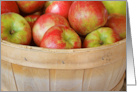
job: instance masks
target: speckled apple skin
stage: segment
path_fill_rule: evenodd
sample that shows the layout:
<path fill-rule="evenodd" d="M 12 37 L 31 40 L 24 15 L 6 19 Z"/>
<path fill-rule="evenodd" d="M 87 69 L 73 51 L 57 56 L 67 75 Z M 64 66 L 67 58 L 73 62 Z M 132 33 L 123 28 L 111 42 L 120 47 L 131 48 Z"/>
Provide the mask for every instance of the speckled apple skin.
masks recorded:
<path fill-rule="evenodd" d="M 16 1 L 1 1 L 1 14 L 6 13 L 12 12 L 17 13 L 19 13 L 19 9 L 17 5 Z"/>
<path fill-rule="evenodd" d="M 81 48 L 81 40 L 79 36 L 72 28 L 62 25 L 59 25 L 51 27 L 48 31 L 47 31 L 43 37 L 42 41 L 41 42 L 40 47 L 48 48 L 57 49 L 68 49 Z"/>
<path fill-rule="evenodd" d="M 107 23 L 104 25 L 107 27 L 109 27 L 113 29 L 121 38 L 122 39 L 126 38 L 126 16 L 118 14 L 113 14 L 109 15 Z"/>
<path fill-rule="evenodd" d="M 100 1 L 74 1 L 71 6 L 69 12 L 68 17 L 70 24 L 75 31 L 79 34 L 82 35 L 86 35 L 96 29 L 102 26 L 104 26 L 107 21 L 108 14 L 106 9 L 102 2 Z"/>
<path fill-rule="evenodd" d="M 120 40 L 119 34 L 118 36 L 114 31 L 112 31 L 114 30 L 108 27 L 102 27 L 100 28 L 96 30 L 95 30 L 87 35 L 84 41 L 83 46 L 84 48 L 88 48 L 97 47 L 102 45 L 106 45 L 114 43 Z"/>
<path fill-rule="evenodd" d="M 35 43 L 39 46 L 40 46 L 40 43 L 46 31 L 51 27 L 57 25 L 64 25 L 69 26 L 69 24 L 66 18 L 65 18 L 61 16 L 56 14 L 48 13 L 49 14 L 45 14 L 41 15 L 35 23 L 33 27 L 33 38 Z"/>
<path fill-rule="evenodd" d="M 20 10 L 25 13 L 29 13 L 27 14 L 33 13 L 39 10 L 44 6 L 45 2 L 46 1 L 16 1 Z"/>
<path fill-rule="evenodd" d="M 1 15 L 1 37 L 2 39 L 13 43 L 26 45 L 30 44 L 30 42 L 32 38 L 30 25 L 28 23 L 25 19 L 25 18 L 20 15 L 16 13 L 5 13 Z"/>

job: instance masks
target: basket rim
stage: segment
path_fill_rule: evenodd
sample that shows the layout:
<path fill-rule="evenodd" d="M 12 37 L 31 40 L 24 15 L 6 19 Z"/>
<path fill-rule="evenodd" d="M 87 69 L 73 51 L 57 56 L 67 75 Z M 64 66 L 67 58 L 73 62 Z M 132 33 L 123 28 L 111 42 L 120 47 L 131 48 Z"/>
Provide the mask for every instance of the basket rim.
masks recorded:
<path fill-rule="evenodd" d="M 126 38 L 124 39 L 119 41 L 112 44 L 99 46 L 97 47 L 89 48 L 85 48 L 71 49 L 55 49 L 45 48 L 32 46 L 26 45 L 17 44 L 6 41 L 1 39 L 1 46 L 2 44 L 5 45 L 15 48 L 22 49 L 30 50 L 28 49 L 35 50 L 44 52 L 55 53 L 72 53 L 77 52 L 75 53 L 80 52 L 87 52 L 95 50 L 100 50 L 114 47 L 115 46 L 119 45 L 126 42 Z"/>
<path fill-rule="evenodd" d="M 13 43 L 2 40 L 1 41 L 1 46 L 4 47 L 9 47 L 7 48 L 11 50 L 9 51 L 13 51 L 7 54 L 7 51 L 2 51 L 3 55 L 2 58 L 3 60 L 11 63 L 20 65 L 30 67 L 52 69 L 82 69 L 93 68 L 98 67 L 104 65 L 102 66 L 109 64 L 113 64 L 111 63 L 117 62 L 118 57 L 114 60 L 107 61 L 103 59 L 102 61 L 102 57 L 104 57 L 104 53 L 107 54 L 111 53 L 116 51 L 114 50 L 119 49 L 118 51 L 121 49 L 122 49 L 123 53 L 124 53 L 124 57 L 120 57 L 120 59 L 125 58 L 125 55 L 126 39 L 124 39 L 122 40 L 117 42 L 109 45 L 96 47 L 92 48 L 71 49 L 52 49 L 36 47 L 23 45 Z M 13 55 L 19 55 L 12 50 L 16 50 L 20 52 L 18 53 L 23 53 L 19 51 L 23 51 L 24 56 L 20 56 L 15 58 Z M 34 51 L 34 54 L 35 58 L 31 58 L 30 54 L 33 53 Z M 95 57 L 93 57 L 94 55 L 98 60 L 98 62 L 95 62 L 95 59 L 92 59 Z M 95 56 L 95 52 L 96 53 L 100 54 L 99 56 Z M 118 47 L 122 47 L 120 46 L 124 46 L 124 48 L 117 48 Z M 116 56 L 118 56 L 119 55 L 117 51 L 116 52 L 117 53 Z M 72 58 L 70 57 L 75 56 L 77 57 Z M 85 56 L 89 58 L 86 58 L 85 60 Z M 40 53 L 41 54 L 36 54 L 36 53 Z M 92 54 L 93 56 L 89 56 Z M 113 57 L 115 55 L 114 53 Z M 111 58 L 113 58 L 112 56 Z M 101 50 L 101 53 L 100 52 Z M 61 58 L 58 58 L 59 57 Z"/>

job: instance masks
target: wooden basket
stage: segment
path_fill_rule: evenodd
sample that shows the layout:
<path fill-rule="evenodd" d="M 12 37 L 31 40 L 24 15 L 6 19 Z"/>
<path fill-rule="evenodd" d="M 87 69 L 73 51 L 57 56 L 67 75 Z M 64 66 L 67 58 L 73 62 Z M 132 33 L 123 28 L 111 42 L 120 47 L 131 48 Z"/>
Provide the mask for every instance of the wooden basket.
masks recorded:
<path fill-rule="evenodd" d="M 67 50 L 51 49 L 41 48 L 37 47 L 27 46 L 15 44 L 1 40 L 1 87 L 3 91 L 103 91 L 120 90 L 123 84 L 122 84 L 124 79 L 123 78 L 126 67 L 126 39 L 120 41 L 110 45 L 93 48 L 71 49 Z"/>

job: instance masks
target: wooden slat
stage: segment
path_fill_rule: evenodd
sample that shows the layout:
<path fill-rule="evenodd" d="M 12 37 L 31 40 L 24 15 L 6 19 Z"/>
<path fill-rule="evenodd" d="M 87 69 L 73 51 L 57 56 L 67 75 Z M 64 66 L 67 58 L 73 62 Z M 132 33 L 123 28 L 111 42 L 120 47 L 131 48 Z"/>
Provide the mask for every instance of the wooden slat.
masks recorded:
<path fill-rule="evenodd" d="M 6 61 L 1 60 L 1 88 L 5 91 L 10 91 L 8 90 L 13 91 L 17 91 L 15 79 L 14 81 L 14 75 L 12 69 L 11 63 L 6 62 Z"/>
<path fill-rule="evenodd" d="M 89 69 L 85 70 L 84 80 L 83 85 L 83 91 L 92 91 L 90 90 L 97 91 L 106 91 L 110 90 L 116 86 L 118 84 L 122 77 L 125 71 L 126 65 L 125 66 L 126 61 L 122 61 L 120 62 L 116 62 L 112 64 L 103 66 L 102 67 L 98 67 L 93 69 Z"/>
<path fill-rule="evenodd" d="M 51 91 L 81 91 L 82 87 L 82 82 L 84 70 L 50 70 L 50 87 Z"/>
<path fill-rule="evenodd" d="M 34 68 L 28 67 L 24 67 L 19 65 L 13 64 L 12 67 L 13 65 L 13 69 L 15 76 L 15 78 L 17 82 L 18 91 L 49 91 L 49 70 L 43 69 Z"/>
<path fill-rule="evenodd" d="M 109 91 L 121 91 L 123 90 L 119 90 L 122 88 L 124 81 L 126 75 L 124 74 L 126 73 L 124 73 L 122 78 L 118 84 L 111 90 Z M 125 89 L 125 91 L 126 91 L 126 90 Z"/>

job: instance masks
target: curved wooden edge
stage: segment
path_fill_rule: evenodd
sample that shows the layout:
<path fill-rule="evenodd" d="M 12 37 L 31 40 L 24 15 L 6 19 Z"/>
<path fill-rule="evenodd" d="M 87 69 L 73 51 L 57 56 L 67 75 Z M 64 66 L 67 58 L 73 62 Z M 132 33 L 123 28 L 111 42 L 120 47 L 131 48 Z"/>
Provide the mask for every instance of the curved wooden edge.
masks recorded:
<path fill-rule="evenodd" d="M 20 49 L 24 49 L 29 50 L 29 49 L 39 51 L 51 53 L 74 53 L 74 52 L 78 53 L 83 52 L 87 52 L 96 50 L 100 50 L 114 47 L 115 46 L 119 45 L 126 42 L 126 38 L 122 40 L 114 43 L 113 44 L 105 45 L 97 47 L 91 48 L 86 48 L 72 49 L 51 49 L 39 47 L 32 46 L 26 45 L 22 45 L 9 42 L 2 40 L 1 41 L 1 45 L 5 45 Z"/>
<path fill-rule="evenodd" d="M 124 74 L 121 80 L 120 81 L 111 91 L 120 91 L 123 85 L 126 74 L 124 72 Z"/>
<path fill-rule="evenodd" d="M 104 46 L 95 48 L 85 48 L 81 49 L 59 50 L 49 49 L 36 47 L 34 48 L 31 46 L 27 46 L 19 45 L 11 43 L 11 45 L 7 44 L 8 42 L 4 41 L 6 42 L 3 41 L 1 45 L 1 60 L 7 62 L 24 66 L 37 68 L 56 69 L 85 69 L 94 68 L 110 64 L 117 62 L 122 62 L 122 60 L 125 60 L 126 56 L 126 41 L 125 39 L 123 40 L 118 42 L 111 45 Z M 23 46 L 24 47 L 19 47 L 19 46 Z M 17 47 L 19 48 L 16 48 Z M 8 53 L 9 52 L 11 53 Z"/>

